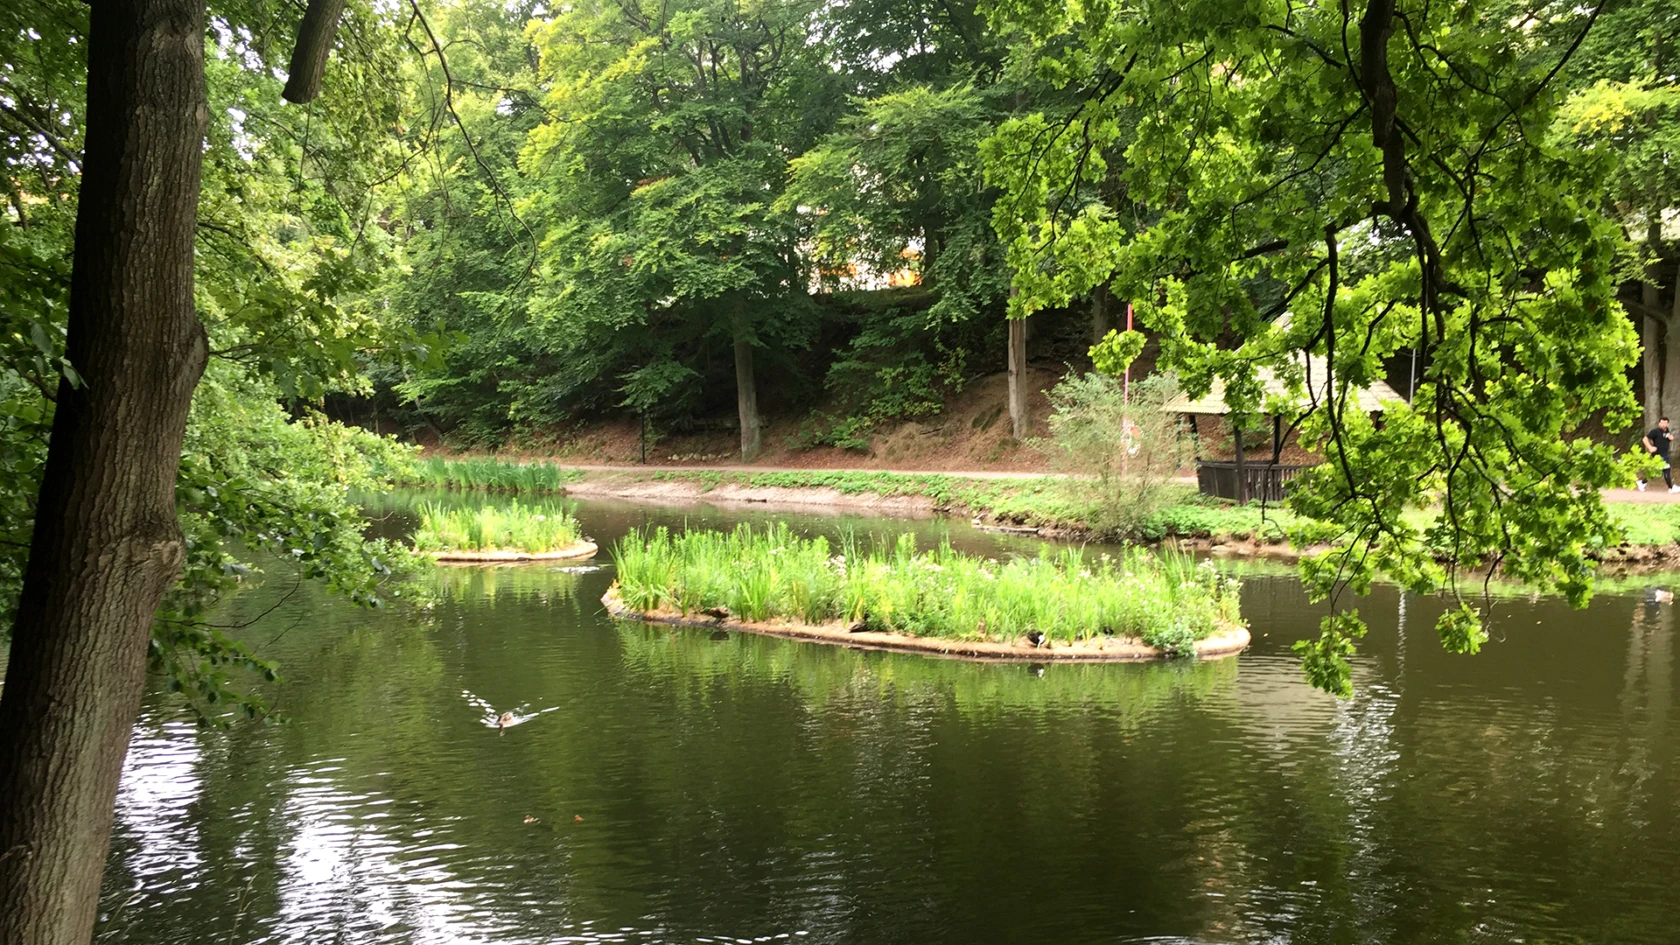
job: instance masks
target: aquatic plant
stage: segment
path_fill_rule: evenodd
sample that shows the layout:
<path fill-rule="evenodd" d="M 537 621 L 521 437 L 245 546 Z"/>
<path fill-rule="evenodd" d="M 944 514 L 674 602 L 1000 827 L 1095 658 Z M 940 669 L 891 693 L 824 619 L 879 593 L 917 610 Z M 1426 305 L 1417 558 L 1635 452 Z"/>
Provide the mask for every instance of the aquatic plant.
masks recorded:
<path fill-rule="evenodd" d="M 434 456 L 413 463 L 413 469 L 403 476 L 405 484 L 433 486 L 445 488 L 499 491 L 522 493 L 552 493 L 562 491 L 565 484 L 583 477 L 581 472 L 563 468 L 547 461 L 519 462 L 487 457 L 451 457 Z"/>
<path fill-rule="evenodd" d="M 1079 548 L 1046 550 L 1038 556 L 1001 561 L 958 553 L 947 543 L 922 551 L 911 533 L 867 547 L 853 535 L 844 536 L 836 549 L 825 537 L 802 538 L 780 523 L 760 530 L 742 524 L 731 531 L 632 531 L 614 549 L 620 595 L 628 607 L 641 611 L 669 609 L 689 614 L 724 607 L 735 616 L 752 622 L 778 617 L 816 623 L 838 620 L 877 630 L 948 639 L 1014 641 L 1036 631 L 1052 642 L 1080 641 L 1107 635 L 1136 638 L 1174 654 L 1192 653 L 1196 641 L 1240 620 L 1236 580 L 1182 554 L 1129 549 L 1118 555 L 1091 555 Z"/>
<path fill-rule="evenodd" d="M 423 505 L 420 511 L 420 524 L 414 536 L 417 551 L 511 551 L 541 553 L 563 549 L 579 541 L 581 532 L 577 521 L 565 507 L 556 503 L 523 505 L 516 500 L 509 505 L 500 507 L 489 506 L 473 509 L 448 509 L 436 504 Z"/>

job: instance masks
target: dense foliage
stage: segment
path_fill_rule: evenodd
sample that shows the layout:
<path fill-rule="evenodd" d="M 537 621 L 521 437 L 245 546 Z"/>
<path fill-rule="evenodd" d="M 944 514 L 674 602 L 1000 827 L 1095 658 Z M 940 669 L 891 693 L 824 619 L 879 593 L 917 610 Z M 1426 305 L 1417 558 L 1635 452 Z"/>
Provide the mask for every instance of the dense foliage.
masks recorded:
<path fill-rule="evenodd" d="M 1291 507 L 1306 520 L 1297 539 L 1334 544 L 1302 568 L 1311 595 L 1332 602 L 1321 640 L 1302 647 L 1310 679 L 1335 692 L 1349 691 L 1347 655 L 1364 626 L 1340 604 L 1344 590 L 1363 593 L 1380 570 L 1417 592 L 1456 586 L 1459 570 L 1492 568 L 1586 601 L 1595 549 L 1619 540 L 1597 490 L 1628 479 L 1612 445 L 1582 435 L 1589 417 L 1617 432 L 1637 418 L 1628 371 L 1638 351 L 1634 330 L 1617 301 L 1616 264 L 1626 235 L 1602 200 L 1610 162 L 1549 143 L 1567 88 L 1561 78 L 1604 6 L 1368 2 L 1356 6 L 1202 3 L 1073 6 L 1029 0 L 998 3 L 996 22 L 1024 32 L 1023 61 L 1069 96 L 1063 103 L 1011 119 L 986 146 L 990 172 L 1005 192 L 995 219 L 1010 248 L 1018 314 L 1066 302 L 1105 282 L 1134 301 L 1143 325 L 1161 340 L 1161 360 L 1198 396 L 1220 377 L 1238 423 L 1268 412 L 1288 415 L 1326 458 L 1291 495 Z M 1387 404 L 1380 423 L 1355 406 L 1357 391 L 1384 377 L 1387 360 L 1415 351 L 1422 370 L 1412 401 Z M 1444 646 L 1473 652 L 1484 637 L 1477 611 L 1465 603 L 1439 623 Z M 1284 377 L 1298 399 L 1264 399 L 1260 368 Z M 1303 351 L 1318 356 L 1321 376 L 1305 377 Z M 1406 512 L 1430 510 L 1422 528 Z M 1108 196 L 1117 177 L 1125 205 Z"/>
<path fill-rule="evenodd" d="M 424 49 L 433 74 L 410 95 L 411 134 L 434 143 L 441 157 L 402 176 L 392 218 L 403 228 L 403 278 L 390 286 L 392 310 L 422 329 L 445 328 L 457 342 L 446 366 L 400 372 L 376 365 L 387 414 L 471 446 L 540 433 L 578 418 L 628 413 L 649 418 L 657 433 L 730 412 L 728 393 L 767 383 L 779 404 L 826 399 L 828 416 L 810 426 L 810 441 L 855 445 L 881 422 L 927 415 L 985 365 L 1007 283 L 976 149 L 1002 115 L 1001 49 L 969 4 L 740 4 L 687 0 L 569 8 L 520 32 L 538 9 L 467 2 L 449 5 L 430 20 L 444 53 Z M 864 298 L 838 290 L 879 289 L 895 277 L 905 289 Z M 964 46 L 929 45 L 959 35 Z M 439 134 L 458 120 L 462 135 Z"/>
<path fill-rule="evenodd" d="M 413 363 L 426 346 L 406 324 L 386 319 L 369 292 L 385 277 L 391 250 L 389 236 L 374 223 L 376 204 L 370 173 L 392 157 L 391 141 L 381 133 L 396 111 L 394 35 L 370 8 L 352 5 L 344 25 L 365 58 L 333 74 L 319 107 L 306 111 L 281 106 L 274 70 L 286 38 L 263 7 L 232 6 L 215 10 L 205 48 L 211 110 L 198 234 L 197 307 L 209 337 L 213 358 L 194 400 L 179 476 L 179 511 L 188 542 L 185 568 L 152 634 L 151 666 L 209 716 L 212 704 L 233 698 L 250 715 L 264 708 L 227 687 L 239 668 L 272 675 L 276 668 L 203 619 L 208 607 L 260 568 L 320 580 L 370 606 L 398 593 L 392 580 L 408 560 L 405 550 L 362 539 L 363 520 L 348 491 L 386 485 L 380 470 L 403 469 L 410 451 L 387 438 L 330 421 L 309 405 L 330 393 L 368 391 L 357 358 L 373 350 Z M 0 619 L 0 635 L 9 629 L 28 543 L 56 391 L 82 379 L 63 356 L 79 157 L 87 7 L 49 1 L 0 13 L 0 62 L 5 62 L 0 160 L 8 169 L 6 218 L 0 225 Z"/>
<path fill-rule="evenodd" d="M 514 492 L 549 493 L 562 491 L 565 484 L 581 477 L 582 473 L 572 469 L 565 469 L 546 461 L 519 462 L 487 457 L 469 457 L 453 458 L 435 455 L 410 464 L 399 479 L 403 484 L 429 487 Z"/>

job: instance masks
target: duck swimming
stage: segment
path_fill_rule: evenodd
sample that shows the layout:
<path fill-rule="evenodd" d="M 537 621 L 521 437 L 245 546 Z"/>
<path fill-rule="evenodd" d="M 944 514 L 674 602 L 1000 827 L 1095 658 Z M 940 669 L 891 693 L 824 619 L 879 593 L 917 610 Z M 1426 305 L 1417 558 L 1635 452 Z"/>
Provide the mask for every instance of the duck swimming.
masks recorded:
<path fill-rule="evenodd" d="M 496 725 L 498 729 L 504 729 L 516 723 L 517 719 L 511 711 L 502 713 L 497 720 Z"/>

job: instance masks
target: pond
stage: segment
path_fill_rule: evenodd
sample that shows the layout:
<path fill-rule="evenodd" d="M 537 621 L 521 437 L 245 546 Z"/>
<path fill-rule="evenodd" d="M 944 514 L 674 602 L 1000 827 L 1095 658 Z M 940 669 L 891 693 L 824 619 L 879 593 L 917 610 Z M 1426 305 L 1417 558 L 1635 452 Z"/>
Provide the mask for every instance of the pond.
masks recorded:
<path fill-rule="evenodd" d="M 1255 645 L 1235 660 L 1144 665 L 987 665 L 611 622 L 598 602 L 612 575 L 527 566 L 439 572 L 439 603 L 426 615 L 362 612 L 279 575 L 226 607 L 229 624 L 276 608 L 246 633 L 286 674 L 272 697 L 289 722 L 201 731 L 157 694 L 139 723 L 121 788 L 100 926 L 100 942 L 452 943 L 457 942 L 1189 943 L 1670 942 L 1680 919 L 1680 774 L 1669 724 L 1675 677 L 1673 609 L 1627 587 L 1576 613 L 1558 598 L 1516 596 L 1496 602 L 1492 641 L 1477 658 L 1444 655 L 1432 628 L 1443 603 L 1380 588 L 1359 606 L 1373 628 L 1356 665 L 1357 698 L 1341 704 L 1304 686 L 1288 644 L 1315 629 L 1319 615 L 1291 576 L 1249 574 L 1242 594 Z M 581 504 L 578 517 L 604 546 L 634 524 L 721 526 L 770 514 Z M 968 551 L 1030 551 L 1034 544 L 936 521 L 861 520 L 860 531 L 946 533 Z M 778 515 L 805 531 L 835 532 L 843 519 Z M 493 720 L 505 710 L 523 721 L 503 730 Z M 381 527 L 404 527 L 400 505 Z"/>

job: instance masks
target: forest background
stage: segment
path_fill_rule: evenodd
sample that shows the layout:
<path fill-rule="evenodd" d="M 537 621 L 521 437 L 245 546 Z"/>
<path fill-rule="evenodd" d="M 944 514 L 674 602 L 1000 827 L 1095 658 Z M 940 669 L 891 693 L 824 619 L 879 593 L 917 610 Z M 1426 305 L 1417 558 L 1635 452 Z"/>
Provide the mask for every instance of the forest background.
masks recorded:
<path fill-rule="evenodd" d="M 224 720 L 218 702 L 263 711 L 227 685 L 238 671 L 276 672 L 204 616 L 262 562 L 283 561 L 371 606 L 404 593 L 405 549 L 364 539 L 355 489 L 385 487 L 414 451 L 380 431 L 460 447 L 552 448 L 586 425 L 631 421 L 654 437 L 721 429 L 742 460 L 764 452 L 766 417 L 782 424 L 778 448 L 864 449 L 892 425 L 938 417 L 965 391 L 1001 377 L 1002 403 L 970 425 L 1009 421 L 999 451 L 1025 447 L 1039 394 L 1067 372 L 1087 386 L 1158 366 L 1194 397 L 1220 383 L 1237 425 L 1288 412 L 1295 435 L 1323 459 L 1291 494 L 1307 587 L 1328 609 L 1319 637 L 1299 645 L 1311 681 L 1345 695 L 1359 617 L 1339 601 L 1383 574 L 1410 589 L 1458 596 L 1436 628 L 1448 650 L 1473 653 L 1487 636 L 1458 576 L 1496 570 L 1585 604 L 1599 551 L 1622 540 L 1599 491 L 1632 480 L 1637 432 L 1680 404 L 1680 9 L 1667 1 L 1307 4 L 1213 0 L 1066 4 L 1034 0 L 629 0 L 575 4 L 316 2 L 142 0 L 110 4 L 33 0 L 0 8 L 0 623 L 14 637 L 0 714 L 0 784 L 20 800 L 0 812 L 0 834 L 41 854 L 0 860 L 21 906 L 0 914 L 31 941 L 86 938 L 108 810 L 146 669 L 186 692 L 206 720 Z M 1411 372 L 1379 423 L 1350 403 L 1403 365 Z"/>

